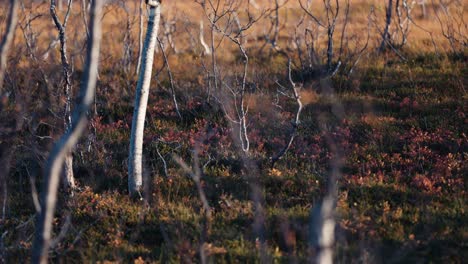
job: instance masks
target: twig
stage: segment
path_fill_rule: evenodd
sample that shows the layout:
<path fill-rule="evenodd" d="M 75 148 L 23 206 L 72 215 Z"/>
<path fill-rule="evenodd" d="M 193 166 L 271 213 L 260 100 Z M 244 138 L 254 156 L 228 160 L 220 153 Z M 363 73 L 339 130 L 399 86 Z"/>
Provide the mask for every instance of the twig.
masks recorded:
<path fill-rule="evenodd" d="M 271 158 L 271 168 L 273 168 L 276 162 L 282 158 L 287 152 L 290 148 L 297 133 L 298 128 L 300 123 L 300 116 L 303 109 L 303 105 L 301 99 L 299 91 L 299 87 L 298 89 L 292 78 L 291 60 L 292 59 L 288 58 L 288 76 L 291 87 L 293 91 L 293 96 L 298 106 L 295 118 L 292 123 L 292 128 L 290 134 L 290 136 L 288 142 L 281 151 Z"/>
<path fill-rule="evenodd" d="M 164 47 L 162 43 L 159 38 L 157 38 L 163 57 L 166 67 L 170 82 L 171 93 L 175 109 L 178 116 L 181 122 L 183 121 L 183 118 L 180 112 L 176 96 L 175 89 L 174 80 L 173 76 L 169 63 Z"/>

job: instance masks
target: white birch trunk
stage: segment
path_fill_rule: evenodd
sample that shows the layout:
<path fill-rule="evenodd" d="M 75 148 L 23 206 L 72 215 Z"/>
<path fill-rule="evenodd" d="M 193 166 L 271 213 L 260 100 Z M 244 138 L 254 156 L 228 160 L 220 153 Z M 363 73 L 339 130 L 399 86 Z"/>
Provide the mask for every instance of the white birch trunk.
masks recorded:
<path fill-rule="evenodd" d="M 84 73 L 80 89 L 80 97 L 78 105 L 75 108 L 73 114 L 73 122 L 70 128 L 55 145 L 50 155 L 44 170 L 44 183 L 41 195 L 41 210 L 37 218 L 36 227 L 35 238 L 32 250 L 32 263 L 48 263 L 48 254 L 50 246 L 53 226 L 52 224 L 56 205 L 58 187 L 62 170 L 66 156 L 76 144 L 79 138 L 85 129 L 87 121 L 87 113 L 94 99 L 97 77 L 101 36 L 101 28 L 102 8 L 104 0 L 95 0 L 92 4 L 90 25 L 91 31 L 88 48 Z"/>
<path fill-rule="evenodd" d="M 333 249 L 335 233 L 335 227 L 336 223 L 334 218 L 335 202 L 334 198 L 330 195 L 326 195 L 328 196 L 322 201 L 320 205 L 315 208 L 312 213 L 312 240 L 312 244 L 318 251 L 315 263 L 320 264 L 333 264 Z"/>
<path fill-rule="evenodd" d="M 422 16 L 423 18 L 427 18 L 426 4 L 426 0 L 420 0 L 418 4 L 421 6 L 422 10 Z"/>
<path fill-rule="evenodd" d="M 204 27 L 202 19 L 200 22 L 200 34 L 199 39 L 200 37 L 200 42 L 201 44 L 204 49 L 204 55 L 211 55 L 211 50 L 209 46 L 206 43 L 204 39 Z"/>
<path fill-rule="evenodd" d="M 255 0 L 250 0 L 249 3 L 251 5 L 256 9 L 258 9 L 256 10 L 260 9 L 260 7 L 256 2 Z"/>
<path fill-rule="evenodd" d="M 144 127 L 149 91 L 152 75 L 154 55 L 157 42 L 157 38 L 161 13 L 161 6 L 160 1 L 150 0 L 145 1 L 150 7 L 150 12 L 148 22 L 148 26 L 143 48 L 143 52 L 141 60 L 141 67 L 136 90 L 136 94 L 132 124 L 129 153 L 128 176 L 128 183 L 129 193 L 132 195 L 137 194 L 141 195 L 142 181 L 142 158 Z"/>
<path fill-rule="evenodd" d="M 73 157 L 72 152 L 70 152 L 66 155 L 65 160 L 63 172 L 63 178 L 64 184 L 63 182 L 63 187 L 73 195 L 73 191 L 76 187 L 74 176 L 73 167 Z"/>

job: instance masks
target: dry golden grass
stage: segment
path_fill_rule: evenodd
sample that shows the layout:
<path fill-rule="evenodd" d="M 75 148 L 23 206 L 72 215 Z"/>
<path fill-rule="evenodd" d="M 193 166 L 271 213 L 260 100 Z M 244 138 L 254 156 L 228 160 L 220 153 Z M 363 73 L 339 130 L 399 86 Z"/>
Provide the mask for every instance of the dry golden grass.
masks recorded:
<path fill-rule="evenodd" d="M 372 0 L 358 0 L 351 1 L 349 17 L 345 32 L 345 41 L 348 37 L 346 51 L 352 52 L 361 49 L 366 41 L 368 29 L 370 33 L 369 49 L 377 48 L 380 43 L 381 33 L 384 26 L 385 14 L 385 8 L 384 1 Z M 128 25 L 133 44 L 132 49 L 136 49 L 138 37 L 138 1 L 126 1 L 127 13 L 121 5 L 113 4 L 107 6 L 104 16 L 103 59 L 122 56 L 124 36 Z M 420 6 L 415 5 L 412 12 L 412 23 L 405 50 L 413 52 L 442 52 L 450 49 L 450 42 L 443 36 L 441 26 L 435 12 L 437 11 L 443 23 L 447 22 L 447 18 L 438 5 L 427 4 L 427 6 L 427 19 L 421 16 L 422 11 Z M 183 52 L 193 52 L 193 47 L 190 43 L 192 37 L 197 47 L 196 54 L 202 50 L 198 43 L 199 21 L 205 20 L 205 40 L 209 39 L 210 33 L 209 24 L 201 5 L 192 1 L 168 1 L 164 3 L 163 14 L 166 20 L 175 21 L 177 30 L 174 34 L 175 41 L 179 50 Z M 294 34 L 303 35 L 306 28 L 314 30 L 317 37 L 315 50 L 322 51 L 326 48 L 326 29 L 315 25 L 310 18 L 305 17 L 304 23 L 300 23 L 304 13 L 301 9 L 297 0 L 289 1 L 280 10 L 280 26 L 279 45 L 284 48 L 291 47 Z M 20 11 L 20 23 L 24 28 L 28 18 L 37 16 L 31 24 L 32 31 L 36 36 L 36 51 L 39 55 L 46 50 L 57 34 L 49 14 L 48 2 L 41 4 L 26 4 L 26 9 Z M 240 7 L 238 11 L 242 24 L 247 22 L 247 10 L 255 17 L 261 16 L 262 11 L 266 11 L 262 18 L 246 32 L 247 47 L 254 48 L 264 45 L 264 35 L 268 33 L 274 13 L 270 13 L 274 5 L 273 1 L 257 1 L 262 10 L 257 10 L 251 7 L 247 9 L 247 1 L 238 1 Z M 81 55 L 85 36 L 80 4 L 78 2 L 74 4 L 68 29 L 69 51 L 76 55 Z M 341 7 L 334 38 L 335 42 L 335 53 L 340 47 L 340 43 L 344 21 L 345 1 L 340 0 Z M 459 7 L 454 5 L 449 9 L 452 18 L 460 20 L 467 18 L 467 5 Z M 220 42 L 219 50 L 228 49 L 236 53 L 235 46 L 225 38 L 221 41 L 221 35 L 216 33 L 216 43 Z M 313 12 L 325 22 L 325 16 L 323 6 L 320 1 L 313 5 Z M 21 45 L 24 41 L 20 27 L 18 27 L 15 40 L 16 45 Z M 0 12 L 0 21 L 3 28 L 7 8 L 3 8 Z M 461 35 L 466 37 L 466 24 L 453 28 L 460 31 Z M 369 25 L 369 15 L 372 9 L 375 14 L 375 21 Z M 227 56 L 232 53 L 224 52 L 218 56 L 222 59 L 233 60 Z M 393 30 L 397 27 L 396 22 L 392 26 Z M 221 26 L 226 21 L 220 20 Z M 211 12 L 208 7 L 207 13 Z"/>
<path fill-rule="evenodd" d="M 311 90 L 302 90 L 300 94 L 301 102 L 305 105 L 316 103 L 319 99 L 319 95 L 315 91 Z"/>

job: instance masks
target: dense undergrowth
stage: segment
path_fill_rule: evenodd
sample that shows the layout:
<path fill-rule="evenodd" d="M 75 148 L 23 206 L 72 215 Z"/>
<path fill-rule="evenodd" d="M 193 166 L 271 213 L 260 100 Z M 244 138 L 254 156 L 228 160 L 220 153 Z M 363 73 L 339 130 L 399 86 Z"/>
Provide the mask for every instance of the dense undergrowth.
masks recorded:
<path fill-rule="evenodd" d="M 329 81 L 303 83 L 303 99 L 306 103 L 298 135 L 287 155 L 270 169 L 269 158 L 285 144 L 294 109 L 294 101 L 283 98 L 274 106 L 274 82 L 257 82 L 259 89 L 250 94 L 252 108 L 249 118 L 249 136 L 252 144 L 250 156 L 258 170 L 250 170 L 246 167 L 233 139 L 232 128 L 216 102 L 207 102 L 196 84 L 179 79 L 177 93 L 183 115 L 183 121 L 177 119 L 165 78 L 160 78 L 161 87 L 152 87 L 145 136 L 145 179 L 147 186 L 145 200 L 136 202 L 127 198 L 126 165 L 132 105 L 132 93 L 119 86 L 126 81 L 102 68 L 97 99 L 96 114 L 91 115 L 90 130 L 75 152 L 75 172 L 81 189 L 71 198 L 61 197 L 54 226 L 59 239 L 53 248 L 52 259 L 69 262 L 96 261 L 197 261 L 200 245 L 214 262 L 256 262 L 259 255 L 258 239 L 253 231 L 255 210 L 251 195 L 250 181 L 256 177 L 264 200 L 264 226 L 268 255 L 277 262 L 304 261 L 312 254 L 308 246 L 311 208 L 326 192 L 331 153 L 327 140 L 330 136 L 342 150 L 345 160 L 342 176 L 339 180 L 337 260 L 341 262 L 419 262 L 428 258 L 436 262 L 462 263 L 467 251 L 466 178 L 468 153 L 465 80 L 466 76 L 465 57 L 457 59 L 426 54 L 410 56 L 407 62 L 397 60 L 364 65 L 356 76 L 337 75 Z M 51 139 L 32 139 L 26 127 L 18 136 L 12 172 L 8 187 L 8 216 L 1 226 L 2 241 L 8 262 L 28 261 L 34 227 L 34 210 L 29 177 L 34 177 L 39 188 L 42 161 Z M 210 219 L 206 219 L 194 182 L 172 159 L 175 154 L 192 164 L 196 154 L 203 169 L 202 185 L 213 210 Z M 324 84 L 335 87 L 345 115 L 338 116 L 332 111 L 334 99 L 320 89 Z M 270 78 L 284 80 L 285 71 L 258 73 L 258 80 Z M 38 124 L 35 132 L 44 136 L 53 132 Z M 162 157 L 167 164 L 164 172 Z"/>
<path fill-rule="evenodd" d="M 296 51 L 292 46 L 292 36 L 310 25 L 298 21 L 303 13 L 294 1 L 280 11 L 279 47 L 287 47 L 281 52 L 272 48 L 262 32 L 273 22 L 271 14 L 253 25 L 246 34 L 246 49 L 249 56 L 245 101 L 248 106 L 247 124 L 250 149 L 245 155 L 239 145 L 238 127 L 224 112 L 233 105 L 232 91 L 240 85 L 244 59 L 225 37 L 217 52 L 217 77 L 213 75 L 211 56 L 204 56 L 195 38 L 202 8 L 191 1 L 167 1 L 166 22 L 176 21 L 178 31 L 173 33 L 180 50 L 167 49 L 168 62 L 172 70 L 175 92 L 182 118 L 177 115 L 172 96 L 171 83 L 160 52 L 156 54 L 144 136 L 144 200 L 128 198 L 127 163 L 136 81 L 134 71 L 137 55 L 137 9 L 126 0 L 106 6 L 96 102 L 89 114 L 88 130 L 73 153 L 75 175 L 79 188 L 71 197 L 62 189 L 54 222 L 54 240 L 50 256 L 53 262 L 76 263 L 113 262 L 132 263 L 181 263 L 201 262 L 203 251 L 211 263 L 309 263 L 317 253 L 311 245 L 311 211 L 326 195 L 337 156 L 342 157 L 338 182 L 335 260 L 339 263 L 464 263 L 468 256 L 467 200 L 468 146 L 466 40 L 459 48 L 443 37 L 431 10 L 427 18 L 416 18 L 406 46 L 377 52 L 383 20 L 370 24 L 371 15 L 385 17 L 383 1 L 353 1 L 348 28 L 336 28 L 334 67 L 344 61 L 334 77 L 323 69 L 326 53 L 324 28 L 311 27 L 311 45 Z M 7 149 L 12 154 L 10 175 L 6 181 L 6 206 L 0 222 L 0 262 L 19 263 L 29 262 L 35 227 L 35 193 L 41 191 L 42 170 L 54 140 L 63 132 L 63 96 L 59 49 L 46 47 L 55 35 L 46 1 L 22 9 L 14 47 L 11 51 L 5 87 L 9 93 L 0 104 L 0 150 Z M 75 95 L 82 72 L 85 35 L 81 14 L 76 4 L 67 32 L 73 69 L 72 80 Z M 272 166 L 272 158 L 288 143 L 297 105 L 291 94 L 287 59 L 283 52 L 292 58 L 291 78 L 300 90 L 303 109 L 295 138 L 286 155 Z M 212 211 L 208 215 L 201 200 L 196 181 L 176 162 L 180 158 L 193 169 L 201 168 L 201 187 Z M 33 49 L 29 52 L 22 37 L 31 36 Z M 364 31 L 371 35 L 369 43 L 365 43 Z M 220 87 L 216 91 L 212 80 L 217 78 Z M 246 12 L 240 12 L 240 21 L 246 21 Z M 34 53 L 42 58 L 32 60 Z"/>

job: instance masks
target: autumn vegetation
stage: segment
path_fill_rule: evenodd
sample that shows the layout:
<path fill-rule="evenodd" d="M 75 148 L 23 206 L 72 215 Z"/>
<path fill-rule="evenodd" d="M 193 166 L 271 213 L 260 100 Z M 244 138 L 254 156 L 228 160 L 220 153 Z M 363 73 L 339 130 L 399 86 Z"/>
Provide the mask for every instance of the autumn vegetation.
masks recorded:
<path fill-rule="evenodd" d="M 315 259 L 321 249 L 314 244 L 315 212 L 329 197 L 334 204 L 332 217 L 336 223 L 333 246 L 334 262 L 342 263 L 464 263 L 468 256 L 467 176 L 468 172 L 467 35 L 467 4 L 462 0 L 396 1 L 367 0 L 311 1 L 304 0 L 274 1 L 162 1 L 162 12 L 145 122 L 143 145 L 143 184 L 139 198 L 128 194 L 129 147 L 139 67 L 140 35 L 140 1 L 108 0 L 102 12 L 102 37 L 95 100 L 90 106 L 86 131 L 72 152 L 75 187 L 73 192 L 64 187 L 59 190 L 49 258 L 51 262 L 78 263 L 98 262 L 147 263 L 303 263 Z M 50 1 L 23 0 L 18 8 L 18 22 L 8 57 L 3 87 L 0 88 L 0 263 L 22 263 L 30 261 L 46 163 L 55 141 L 64 133 L 63 113 L 66 103 L 58 34 L 50 14 Z M 77 0 L 72 3 L 67 32 L 71 95 L 77 99 L 85 72 L 89 14 L 86 1 Z M 0 39 L 6 30 L 10 1 L 1 1 L 0 6 Z M 392 2 L 392 20 L 385 34 L 388 2 Z M 148 17 L 147 7 L 143 4 L 141 25 Z M 65 2 L 58 14 L 62 19 L 67 9 Z"/>

